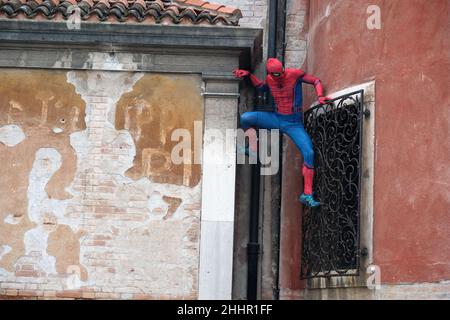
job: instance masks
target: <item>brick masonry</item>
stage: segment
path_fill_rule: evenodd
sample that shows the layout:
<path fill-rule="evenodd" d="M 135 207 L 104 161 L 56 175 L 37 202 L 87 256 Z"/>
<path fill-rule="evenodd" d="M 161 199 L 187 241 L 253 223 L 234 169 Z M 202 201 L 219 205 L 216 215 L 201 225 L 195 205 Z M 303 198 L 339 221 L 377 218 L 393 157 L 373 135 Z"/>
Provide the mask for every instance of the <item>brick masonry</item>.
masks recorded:
<path fill-rule="evenodd" d="M 266 24 L 266 19 L 268 7 L 268 0 L 221 0 L 220 3 L 229 6 L 235 7 L 240 9 L 242 13 L 243 17 L 239 21 L 239 25 L 243 27 L 265 28 Z"/>
<path fill-rule="evenodd" d="M 285 61 L 286 67 L 301 68 L 305 60 L 307 39 L 308 0 L 290 0 L 286 2 L 286 21 L 285 40 L 286 44 Z M 240 26 L 244 27 L 259 28 L 263 28 L 265 33 L 265 41 L 267 41 L 268 20 L 267 18 L 268 14 L 269 0 L 223 0 L 221 3 L 239 8 L 243 15 L 239 22 Z M 256 68 L 261 72 L 264 72 L 260 68 Z"/>
<path fill-rule="evenodd" d="M 171 76 L 146 75 L 138 72 L 70 71 L 65 74 L 67 85 L 61 85 L 63 71 L 3 71 L 2 76 L 8 78 L 13 88 L 1 95 L 15 101 L 21 112 L 6 112 L 6 123 L 13 123 L 24 130 L 26 138 L 17 145 L 11 146 L 0 145 L 1 161 L 23 164 L 22 154 L 30 159 L 31 168 L 21 170 L 20 174 L 28 176 L 28 182 L 20 179 L 12 186 L 13 196 L 3 201 L 0 208 L 0 233 L 10 234 L 0 245 L 0 296 L 45 299 L 195 299 L 198 294 L 198 266 L 200 226 L 200 182 L 191 187 L 182 176 L 179 183 L 156 182 L 152 174 L 160 170 L 157 163 L 149 159 L 143 171 L 145 175 L 134 180 L 129 177 L 128 171 L 136 165 L 135 159 L 143 159 L 143 152 L 139 153 L 137 136 L 146 130 L 139 117 L 149 121 L 147 114 L 149 110 L 157 122 L 165 121 L 166 128 L 178 127 L 177 119 L 168 120 L 167 112 L 175 112 L 178 106 L 186 110 L 187 105 L 181 106 L 175 101 L 191 101 L 194 108 L 190 114 L 202 117 L 203 113 L 200 92 L 201 82 L 199 77 L 179 76 L 175 82 Z M 139 91 L 139 82 L 154 77 L 153 89 L 160 83 L 170 90 L 174 102 L 164 104 L 165 110 L 158 110 L 157 100 L 167 101 L 163 90 L 156 90 L 158 96 L 154 100 L 142 99 L 145 94 Z M 69 116 L 63 116 L 64 110 L 73 106 L 58 98 L 69 94 L 73 89 L 86 104 L 85 114 L 80 108 Z M 14 83 L 30 84 L 43 74 L 48 88 L 60 88 L 46 95 L 37 85 L 31 85 L 27 94 L 16 97 L 18 90 Z M 114 123 L 120 101 L 128 93 L 134 97 L 128 106 L 125 127 L 119 130 Z M 156 149 L 164 149 L 171 137 L 163 128 L 159 129 L 145 140 Z M 23 212 L 3 212 L 16 197 L 28 204 Z M 47 106 L 34 115 L 33 106 L 26 104 L 34 96 L 43 99 L 39 105 Z M 183 83 L 191 87 L 179 90 L 184 99 L 176 99 L 176 87 Z M 74 128 L 78 118 L 85 118 L 85 128 Z M 66 189 L 66 197 L 54 196 L 53 191 Z M 56 180 L 66 180 L 66 185 L 52 186 Z M 58 130 L 50 130 L 55 124 L 52 118 L 56 115 Z M 5 181 L 10 181 L 8 173 L 4 173 Z M 72 152 L 77 160 L 70 162 Z M 47 101 L 45 97 L 52 97 L 55 101 Z M 182 170 L 182 175 L 193 170 Z M 58 145 L 54 139 L 62 139 Z M 166 173 L 167 180 L 172 173 Z"/>
<path fill-rule="evenodd" d="M 306 57 L 308 16 L 307 12 L 308 8 L 308 0 L 293 0 L 291 1 L 287 1 L 286 14 L 286 19 L 285 40 L 286 44 L 285 59 L 285 66 L 291 68 L 302 68 Z"/>

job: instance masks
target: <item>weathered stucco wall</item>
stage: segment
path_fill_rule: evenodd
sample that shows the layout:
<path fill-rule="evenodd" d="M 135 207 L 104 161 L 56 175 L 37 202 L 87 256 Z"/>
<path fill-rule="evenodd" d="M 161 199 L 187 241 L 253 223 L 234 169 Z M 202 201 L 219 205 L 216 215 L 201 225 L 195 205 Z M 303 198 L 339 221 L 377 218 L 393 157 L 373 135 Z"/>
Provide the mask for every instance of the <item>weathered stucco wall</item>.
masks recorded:
<path fill-rule="evenodd" d="M 376 82 L 375 185 L 374 238 L 374 263 L 380 267 L 382 284 L 436 282 L 450 279 L 450 198 L 449 179 L 450 145 L 449 141 L 450 115 L 449 76 L 447 71 L 450 65 L 449 12 L 449 2 L 445 0 L 429 1 L 411 1 L 407 0 L 389 1 L 339 1 L 322 0 L 310 2 L 310 14 L 307 61 L 304 70 L 320 77 L 328 93 L 373 80 Z M 368 29 L 367 22 L 373 11 L 367 12 L 369 5 L 376 5 L 380 10 L 381 23 L 379 29 Z M 288 153 L 287 163 L 293 163 L 298 155 Z M 297 175 L 285 175 L 286 179 L 293 181 L 299 179 Z M 285 201 L 290 202 L 290 195 L 284 194 Z M 312 96 L 312 87 L 306 91 Z"/>
<path fill-rule="evenodd" d="M 187 128 L 194 137 L 194 121 L 203 119 L 203 100 L 201 96 L 201 77 L 193 75 L 170 75 L 132 72 L 28 70 L 22 69 L 0 69 L 0 80 L 0 193 L 0 294 L 26 296 L 104 298 L 196 298 L 198 291 L 199 221 L 200 217 L 200 164 L 172 165 L 169 154 L 176 143 L 170 140 L 173 128 Z M 80 283 L 74 280 L 73 272 L 80 275 Z"/>

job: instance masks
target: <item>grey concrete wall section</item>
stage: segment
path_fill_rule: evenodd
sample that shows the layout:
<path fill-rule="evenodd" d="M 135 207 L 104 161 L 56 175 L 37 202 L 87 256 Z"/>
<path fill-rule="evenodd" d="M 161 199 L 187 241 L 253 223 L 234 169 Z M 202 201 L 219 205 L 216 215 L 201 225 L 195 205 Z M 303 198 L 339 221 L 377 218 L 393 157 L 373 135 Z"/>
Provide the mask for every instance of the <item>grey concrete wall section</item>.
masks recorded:
<path fill-rule="evenodd" d="M 42 56 L 37 55 L 34 60 L 30 59 L 26 60 L 27 66 L 53 67 L 54 62 L 61 61 L 61 68 L 82 69 L 89 67 L 85 62 L 89 63 L 89 52 L 96 51 L 113 53 L 126 52 L 131 53 L 136 56 L 133 60 L 134 69 L 142 71 L 177 72 L 200 72 L 204 73 L 225 71 L 230 78 L 232 69 L 238 67 L 237 63 L 230 64 L 230 57 L 238 57 L 242 68 L 249 68 L 257 61 L 250 61 L 259 57 L 262 41 L 262 31 L 257 29 L 231 27 L 223 28 L 216 28 L 192 26 L 131 25 L 113 24 L 82 24 L 81 30 L 69 30 L 65 22 L 29 21 L 14 21 L 0 21 L 0 47 L 7 46 L 13 50 L 12 43 L 19 43 L 33 46 L 33 50 L 44 50 Z M 63 49 L 71 46 L 77 49 L 69 64 L 65 64 L 68 51 Z M 45 52 L 47 47 L 54 45 L 60 50 L 52 52 Z M 10 63 L 13 58 L 6 56 L 0 62 Z M 150 53 L 157 51 L 160 55 L 139 55 L 143 52 Z M 26 52 L 20 57 L 26 58 Z M 203 58 L 197 58 L 200 52 Z M 189 56 L 189 61 L 184 57 Z"/>

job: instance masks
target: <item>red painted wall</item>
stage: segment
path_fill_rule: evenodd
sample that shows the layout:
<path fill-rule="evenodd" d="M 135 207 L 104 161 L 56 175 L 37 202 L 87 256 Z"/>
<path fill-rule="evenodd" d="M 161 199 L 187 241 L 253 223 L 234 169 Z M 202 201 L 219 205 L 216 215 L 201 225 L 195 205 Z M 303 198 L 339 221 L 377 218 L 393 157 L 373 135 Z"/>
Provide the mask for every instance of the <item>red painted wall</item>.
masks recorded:
<path fill-rule="evenodd" d="M 329 93 L 372 80 L 376 80 L 376 135 L 374 245 L 375 263 L 381 267 L 382 283 L 429 282 L 450 279 L 450 73 L 450 0 L 356 0 L 312 0 L 310 5 L 308 55 L 303 69 L 320 77 Z M 378 5 L 381 10 L 381 29 L 369 30 L 365 24 L 370 14 L 366 12 L 368 5 Z M 284 173 L 284 190 L 300 177 Z M 285 209 L 295 206 L 288 193 L 293 191 L 285 191 L 283 199 Z M 310 105 L 313 88 L 308 88 L 305 105 Z M 286 163 L 295 162 L 295 153 L 289 151 Z M 289 171 L 289 164 L 284 168 Z"/>

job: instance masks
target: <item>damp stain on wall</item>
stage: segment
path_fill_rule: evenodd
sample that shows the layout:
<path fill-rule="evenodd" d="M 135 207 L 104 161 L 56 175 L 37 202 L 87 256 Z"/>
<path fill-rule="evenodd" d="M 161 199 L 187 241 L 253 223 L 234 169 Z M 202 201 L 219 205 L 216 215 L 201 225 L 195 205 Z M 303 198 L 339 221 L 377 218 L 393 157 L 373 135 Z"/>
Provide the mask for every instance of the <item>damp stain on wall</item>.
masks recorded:
<path fill-rule="evenodd" d="M 132 167 L 126 173 L 129 177 L 136 180 L 142 177 L 149 177 L 152 181 L 160 183 L 167 183 L 192 187 L 199 183 L 201 174 L 200 164 L 173 164 L 171 160 L 171 151 L 178 141 L 171 141 L 171 135 L 174 129 L 187 129 L 191 136 L 191 160 L 194 161 L 194 121 L 203 121 L 203 101 L 200 93 L 201 79 L 196 76 L 171 76 L 146 74 L 135 84 L 132 91 L 123 95 L 117 105 L 115 120 L 116 130 L 125 129 L 131 133 L 136 147 L 136 156 Z M 195 150 L 196 153 L 202 150 Z"/>

